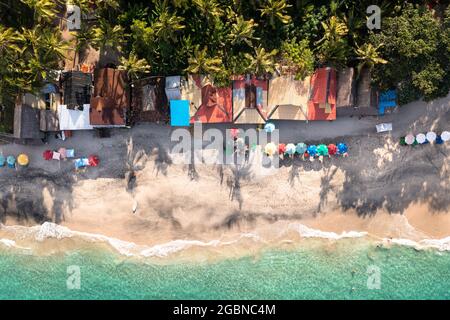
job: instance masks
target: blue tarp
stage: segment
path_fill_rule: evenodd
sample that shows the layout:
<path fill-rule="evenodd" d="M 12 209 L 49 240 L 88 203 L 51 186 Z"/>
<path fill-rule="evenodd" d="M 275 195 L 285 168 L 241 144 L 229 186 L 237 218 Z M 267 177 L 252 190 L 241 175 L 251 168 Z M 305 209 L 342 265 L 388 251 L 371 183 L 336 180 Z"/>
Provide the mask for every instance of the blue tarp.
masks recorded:
<path fill-rule="evenodd" d="M 379 97 L 379 113 L 380 115 L 384 115 L 387 108 L 392 108 L 397 106 L 397 94 L 395 90 L 387 90 L 389 91 L 382 92 Z"/>
<path fill-rule="evenodd" d="M 170 100 L 170 108 L 171 126 L 189 126 L 190 122 L 190 118 L 189 101 L 187 100 Z"/>

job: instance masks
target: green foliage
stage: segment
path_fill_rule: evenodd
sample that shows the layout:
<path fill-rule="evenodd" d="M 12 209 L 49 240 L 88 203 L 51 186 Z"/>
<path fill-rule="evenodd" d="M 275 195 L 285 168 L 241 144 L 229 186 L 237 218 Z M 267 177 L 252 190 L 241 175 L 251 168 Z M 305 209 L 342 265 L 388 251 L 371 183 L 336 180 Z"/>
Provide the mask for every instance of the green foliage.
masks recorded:
<path fill-rule="evenodd" d="M 262 6 L 259 10 L 261 13 L 261 17 L 267 17 L 269 21 L 270 26 L 275 29 L 277 21 L 283 24 L 287 24 L 291 21 L 291 17 L 286 14 L 286 10 L 291 7 L 286 0 L 265 0 Z"/>
<path fill-rule="evenodd" d="M 297 41 L 295 37 L 292 40 L 283 42 L 281 48 L 282 58 L 283 64 L 287 66 L 295 72 L 296 78 L 303 80 L 307 76 L 313 73 L 315 61 L 313 51 L 310 49 L 308 40 Z"/>
<path fill-rule="evenodd" d="M 248 72 L 259 76 L 261 75 L 274 73 L 278 63 L 275 62 L 275 57 L 277 53 L 275 49 L 269 52 L 265 51 L 267 50 L 260 46 L 257 49 L 256 47 L 253 55 L 247 53 L 244 55 L 248 61 L 250 61 L 248 68 Z"/>
<path fill-rule="evenodd" d="M 450 68 L 448 47 L 446 47 L 446 37 L 450 32 L 448 26 L 439 22 L 426 7 L 419 7 L 408 5 L 399 16 L 386 18 L 381 33 L 372 35 L 369 40 L 376 46 L 384 44 L 380 49 L 381 55 L 387 59 L 389 63 L 376 65 L 375 70 L 375 82 L 382 88 L 399 87 L 400 91 L 401 103 L 405 103 L 415 100 L 418 96 L 430 100 L 448 93 L 450 84 L 449 77 Z"/>
<path fill-rule="evenodd" d="M 132 52 L 129 56 L 128 58 L 122 57 L 121 56 L 120 63 L 120 64 L 118 68 L 120 70 L 125 70 L 127 73 L 129 78 L 132 79 L 138 79 L 140 75 L 141 76 L 150 72 L 150 67 L 145 59 L 139 59 L 136 55 L 136 54 Z"/>
<path fill-rule="evenodd" d="M 188 60 L 189 65 L 186 71 L 193 74 L 212 74 L 217 73 L 221 71 L 222 59 L 215 57 L 209 57 L 207 51 L 206 47 L 201 50 L 200 51 L 199 46 L 196 46 L 193 53 Z"/>

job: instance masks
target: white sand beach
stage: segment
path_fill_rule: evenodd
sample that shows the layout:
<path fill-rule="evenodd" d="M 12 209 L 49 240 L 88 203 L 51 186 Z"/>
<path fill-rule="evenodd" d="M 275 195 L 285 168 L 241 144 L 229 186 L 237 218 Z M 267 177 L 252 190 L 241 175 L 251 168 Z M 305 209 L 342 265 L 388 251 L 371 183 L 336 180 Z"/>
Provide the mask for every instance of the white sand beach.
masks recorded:
<path fill-rule="evenodd" d="M 170 127 L 162 124 L 140 124 L 131 129 L 114 129 L 110 138 L 97 138 L 92 131 L 78 132 L 65 141 L 52 138 L 47 145 L 26 146 L 10 144 L 0 145 L 0 151 L 5 156 L 25 152 L 30 155 L 31 163 L 27 169 L 14 170 L 5 168 L 0 169 L 0 214 L 4 225 L 36 225 L 48 220 L 78 231 L 99 234 L 142 245 L 155 245 L 177 240 L 209 241 L 216 239 L 229 240 L 243 234 L 250 234 L 270 240 L 280 241 L 280 234 L 299 224 L 315 230 L 340 234 L 351 231 L 366 232 L 376 238 L 395 238 L 419 241 L 423 239 L 440 239 L 450 236 L 450 145 L 425 145 L 414 147 L 399 146 L 399 137 L 433 130 L 437 132 L 450 129 L 450 96 L 429 103 L 417 102 L 401 107 L 397 113 L 378 118 L 341 118 L 333 122 L 281 122 L 276 124 L 280 131 L 280 142 L 333 143 L 344 141 L 349 145 L 349 157 L 325 159 L 324 163 L 298 160 L 283 162 L 274 175 L 259 176 L 244 166 L 238 170 L 228 166 L 197 164 L 193 166 L 172 164 L 170 153 Z M 43 161 L 42 152 L 47 149 L 56 149 L 61 146 L 75 148 L 77 155 L 97 154 L 101 160 L 100 166 L 76 173 L 71 161 Z M 392 121 L 394 130 L 390 133 L 376 134 L 375 124 Z M 132 171 L 136 178 L 130 182 L 127 178 Z M 218 128 L 231 128 L 232 124 Z"/>

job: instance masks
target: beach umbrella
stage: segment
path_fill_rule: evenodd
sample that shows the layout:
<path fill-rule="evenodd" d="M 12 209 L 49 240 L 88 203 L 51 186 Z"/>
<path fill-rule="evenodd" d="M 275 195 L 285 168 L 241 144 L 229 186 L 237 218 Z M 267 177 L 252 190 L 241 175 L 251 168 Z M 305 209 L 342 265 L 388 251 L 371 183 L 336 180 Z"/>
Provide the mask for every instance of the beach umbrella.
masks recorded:
<path fill-rule="evenodd" d="M 62 147 L 58 149 L 58 153 L 60 153 L 60 157 L 63 159 L 65 159 L 67 157 L 66 152 L 67 154 L 67 150 L 64 148 Z"/>
<path fill-rule="evenodd" d="M 286 154 L 290 155 L 294 155 L 296 151 L 296 146 L 292 143 L 290 143 L 286 145 Z"/>
<path fill-rule="evenodd" d="M 74 165 L 75 163 L 75 168 L 77 169 L 81 168 L 85 166 L 83 159 L 84 158 L 79 158 L 81 159 L 75 159 Z"/>
<path fill-rule="evenodd" d="M 321 144 L 317 146 L 317 152 L 319 156 L 328 156 L 328 149 L 326 145 L 325 144 Z"/>
<path fill-rule="evenodd" d="M 399 141 L 400 145 L 405 146 L 406 146 L 406 144 L 405 137 L 401 137 L 400 139 L 400 143 Z"/>
<path fill-rule="evenodd" d="M 53 156 L 53 152 L 50 150 L 45 150 L 43 153 L 43 158 L 48 161 L 51 160 L 52 160 Z"/>
<path fill-rule="evenodd" d="M 334 144 L 329 144 L 327 148 L 328 148 L 328 151 L 329 155 L 335 155 L 337 152 L 337 146 Z"/>
<path fill-rule="evenodd" d="M 310 145 L 309 147 L 308 145 L 307 151 L 310 157 L 314 158 L 317 154 L 317 147 L 314 145 Z"/>
<path fill-rule="evenodd" d="M 272 123 L 266 123 L 264 127 L 264 130 L 268 133 L 272 133 L 275 129 L 275 125 Z"/>
<path fill-rule="evenodd" d="M 29 159 L 27 155 L 25 154 L 20 154 L 17 158 L 17 163 L 21 166 L 27 166 L 29 163 Z"/>
<path fill-rule="evenodd" d="M 422 133 L 421 133 L 417 135 L 416 134 L 416 139 L 417 143 L 422 144 L 424 144 L 426 141 L 426 135 Z"/>
<path fill-rule="evenodd" d="M 426 135 L 426 139 L 430 142 L 434 142 L 435 141 L 437 136 L 436 133 L 432 132 L 428 132 Z"/>
<path fill-rule="evenodd" d="M 8 165 L 8 167 L 13 168 L 15 167 L 15 164 L 16 160 L 14 156 L 11 155 L 7 157 L 6 161 Z"/>
<path fill-rule="evenodd" d="M 412 145 L 414 143 L 415 139 L 414 135 L 410 134 L 409 134 L 405 137 L 405 141 L 407 145 Z"/>
<path fill-rule="evenodd" d="M 100 161 L 98 157 L 99 156 L 94 155 L 90 155 L 88 158 L 89 167 L 90 166 L 98 166 L 98 165 Z"/>
<path fill-rule="evenodd" d="M 348 148 L 346 144 L 344 143 L 340 143 L 337 145 L 338 153 L 340 154 L 344 154 L 348 152 Z"/>
<path fill-rule="evenodd" d="M 444 141 L 443 140 L 439 134 L 436 138 L 436 144 L 443 144 Z"/>
<path fill-rule="evenodd" d="M 6 160 L 4 156 L 2 155 L 0 155 L 0 167 L 3 167 L 5 164 Z"/>
<path fill-rule="evenodd" d="M 235 128 L 231 128 L 233 129 L 230 129 L 230 136 L 233 138 L 237 138 L 239 134 L 239 129 Z"/>
<path fill-rule="evenodd" d="M 441 139 L 444 141 L 449 141 L 450 139 L 450 132 L 448 131 L 443 131 L 441 134 Z"/>
<path fill-rule="evenodd" d="M 301 154 L 299 155 L 303 155 L 306 151 L 307 149 L 307 145 L 304 143 L 298 143 L 296 146 L 296 153 Z"/>
<path fill-rule="evenodd" d="M 268 156 L 272 156 L 276 153 L 277 149 L 277 146 L 272 142 L 269 143 L 265 146 L 264 151 Z"/>
<path fill-rule="evenodd" d="M 278 153 L 281 155 L 285 153 L 286 151 L 286 145 L 284 144 L 279 144 L 278 147 Z"/>

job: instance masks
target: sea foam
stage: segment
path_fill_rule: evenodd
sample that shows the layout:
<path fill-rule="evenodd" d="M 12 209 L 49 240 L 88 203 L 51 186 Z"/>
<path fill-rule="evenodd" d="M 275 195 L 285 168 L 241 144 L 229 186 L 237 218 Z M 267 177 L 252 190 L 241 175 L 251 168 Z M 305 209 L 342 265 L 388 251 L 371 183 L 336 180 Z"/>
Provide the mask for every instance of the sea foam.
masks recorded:
<path fill-rule="evenodd" d="M 42 223 L 44 224 L 30 227 L 20 226 L 8 226 L 0 225 L 1 229 L 11 231 L 19 238 L 26 238 L 40 242 L 50 239 L 56 239 L 60 240 L 75 237 L 84 241 L 96 243 L 106 243 L 114 250 L 122 255 L 130 257 L 167 257 L 178 252 L 195 247 L 213 247 L 228 246 L 237 244 L 244 239 L 249 239 L 253 241 L 263 243 L 267 240 L 254 233 L 244 233 L 240 234 L 233 240 L 225 241 L 216 239 L 207 241 L 180 239 L 174 240 L 164 243 L 150 246 L 146 245 L 139 245 L 135 243 L 114 238 L 99 234 L 85 232 L 75 231 L 63 226 L 49 222 Z M 299 223 L 290 223 L 283 233 L 284 234 L 288 231 L 294 231 L 304 238 L 312 238 L 327 239 L 335 241 L 347 238 L 359 238 L 367 236 L 367 232 L 352 231 L 337 233 L 314 229 Z M 381 239 L 382 243 L 412 247 L 419 250 L 423 249 L 432 248 L 441 251 L 450 251 L 450 237 L 440 239 L 425 239 L 417 242 L 409 239 Z M 9 248 L 19 248 L 14 240 L 8 239 L 0 239 L 0 244 Z"/>

